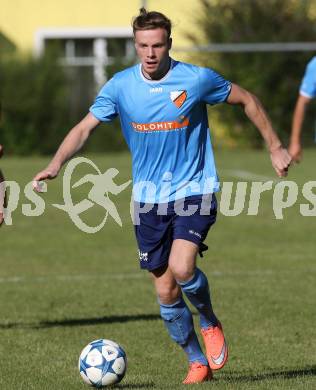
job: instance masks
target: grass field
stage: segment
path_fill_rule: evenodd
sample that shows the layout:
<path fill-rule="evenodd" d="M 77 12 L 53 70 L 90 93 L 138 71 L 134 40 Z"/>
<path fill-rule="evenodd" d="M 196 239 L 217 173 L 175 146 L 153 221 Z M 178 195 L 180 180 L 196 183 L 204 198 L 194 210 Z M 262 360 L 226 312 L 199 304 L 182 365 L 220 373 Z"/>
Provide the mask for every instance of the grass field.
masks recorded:
<path fill-rule="evenodd" d="M 17 181 L 22 189 L 17 209 L 12 215 L 12 226 L 2 226 L 0 233 L 0 390 L 61 390 L 84 389 L 77 368 L 77 359 L 82 348 L 90 341 L 100 338 L 113 339 L 123 346 L 128 355 L 128 371 L 119 388 L 142 389 L 178 389 L 187 371 L 186 359 L 182 351 L 170 341 L 162 321 L 148 273 L 139 271 L 136 246 L 129 211 L 130 192 L 126 190 L 114 199 L 123 222 L 122 229 L 109 217 L 103 229 L 95 234 L 85 234 L 75 226 L 66 213 L 53 207 L 53 203 L 63 203 L 61 178 L 49 183 L 47 194 L 42 195 L 46 205 L 44 214 L 38 217 L 26 217 L 21 213 L 22 203 L 30 203 L 23 194 L 24 185 L 49 161 L 41 158 L 3 158 L 1 165 L 8 179 Z M 233 389 L 316 389 L 316 279 L 316 217 L 303 217 L 299 210 L 299 203 L 308 203 L 301 195 L 302 184 L 315 178 L 316 154 L 314 150 L 308 150 L 302 163 L 292 169 L 288 180 L 297 181 L 300 195 L 296 205 L 284 211 L 284 220 L 276 220 L 272 208 L 272 190 L 262 195 L 258 216 L 248 216 L 246 210 L 236 217 L 228 217 L 220 214 L 217 222 L 207 239 L 210 250 L 199 264 L 209 277 L 215 311 L 223 323 L 230 348 L 230 361 L 215 377 L 213 382 L 201 385 L 200 388 Z M 217 151 L 217 164 L 222 181 L 235 181 L 258 177 L 275 178 L 266 153 L 252 151 L 233 152 Z M 121 172 L 115 180 L 119 185 L 130 178 L 130 160 L 126 154 L 91 157 L 103 172 L 113 166 Z M 97 225 L 105 214 L 101 207 L 95 206 L 86 213 L 85 220 Z M 86 198 L 89 184 L 79 187 L 74 196 L 77 200 Z M 83 166 L 78 175 L 92 170 Z"/>

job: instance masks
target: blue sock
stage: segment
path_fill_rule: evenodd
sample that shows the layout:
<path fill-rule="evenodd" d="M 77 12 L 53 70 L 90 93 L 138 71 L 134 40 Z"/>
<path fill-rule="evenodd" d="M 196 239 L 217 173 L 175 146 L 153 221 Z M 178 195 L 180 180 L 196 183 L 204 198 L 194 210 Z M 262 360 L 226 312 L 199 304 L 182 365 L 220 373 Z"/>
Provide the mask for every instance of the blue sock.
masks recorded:
<path fill-rule="evenodd" d="M 208 364 L 207 360 L 201 349 L 197 336 L 194 329 L 192 315 L 188 307 L 182 297 L 178 301 L 171 305 L 167 305 L 160 303 L 160 312 L 170 336 L 174 341 L 180 345 L 187 354 L 189 362 L 199 362 L 204 365 Z"/>
<path fill-rule="evenodd" d="M 207 278 L 203 272 L 200 269 L 196 268 L 195 273 L 193 278 L 187 282 L 178 282 L 184 292 L 189 300 L 193 305 L 199 311 L 200 317 L 200 324 L 201 328 L 206 328 L 210 326 L 217 326 L 218 321 L 213 311 L 211 301 L 208 282 Z"/>

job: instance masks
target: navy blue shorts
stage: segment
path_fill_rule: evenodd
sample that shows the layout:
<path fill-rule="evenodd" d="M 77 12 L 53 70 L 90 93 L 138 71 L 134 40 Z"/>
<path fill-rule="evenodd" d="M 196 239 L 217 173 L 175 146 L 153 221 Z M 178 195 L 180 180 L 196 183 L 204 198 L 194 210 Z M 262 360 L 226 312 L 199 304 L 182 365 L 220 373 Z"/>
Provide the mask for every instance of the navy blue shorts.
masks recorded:
<path fill-rule="evenodd" d="M 214 194 L 205 195 L 189 196 L 181 201 L 171 202 L 167 204 L 151 204 L 151 209 L 145 213 L 139 212 L 139 216 L 138 223 L 134 226 L 139 252 L 140 267 L 151 271 L 159 268 L 168 263 L 170 253 L 173 240 L 178 239 L 183 239 L 194 243 L 198 245 L 200 255 L 209 248 L 203 243 L 211 226 L 215 223 L 217 212 L 217 202 Z M 140 211 L 146 205 L 143 203 L 135 203 Z M 192 213 L 194 207 L 195 212 Z"/>

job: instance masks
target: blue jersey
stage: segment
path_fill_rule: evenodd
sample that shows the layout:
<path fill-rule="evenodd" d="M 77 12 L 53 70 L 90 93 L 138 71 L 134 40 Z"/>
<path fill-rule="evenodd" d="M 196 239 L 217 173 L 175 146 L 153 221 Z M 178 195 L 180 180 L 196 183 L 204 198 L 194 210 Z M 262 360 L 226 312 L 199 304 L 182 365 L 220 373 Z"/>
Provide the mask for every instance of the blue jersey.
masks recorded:
<path fill-rule="evenodd" d="M 172 60 L 169 72 L 160 80 L 148 80 L 143 76 L 140 63 L 114 75 L 112 79 L 107 82 L 98 95 L 90 111 L 98 120 L 107 122 L 119 115 L 124 136 L 132 155 L 133 195 L 135 201 L 151 203 L 163 203 L 183 198 L 187 196 L 211 193 L 218 190 L 219 186 L 211 143 L 207 114 L 206 104 L 212 105 L 225 101 L 229 94 L 232 85 L 213 70 L 192 65 Z"/>
<path fill-rule="evenodd" d="M 300 88 L 300 94 L 304 96 L 309 98 L 313 98 L 316 97 L 316 57 L 313 57 L 311 61 L 308 64 L 306 68 L 305 72 Z"/>

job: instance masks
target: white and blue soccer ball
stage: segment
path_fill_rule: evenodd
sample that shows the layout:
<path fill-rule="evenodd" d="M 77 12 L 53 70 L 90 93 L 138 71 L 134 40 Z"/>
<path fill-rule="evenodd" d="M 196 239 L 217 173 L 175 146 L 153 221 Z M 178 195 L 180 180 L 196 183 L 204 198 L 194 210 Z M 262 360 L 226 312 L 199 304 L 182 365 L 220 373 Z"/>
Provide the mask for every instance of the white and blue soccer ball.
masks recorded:
<path fill-rule="evenodd" d="M 98 388 L 115 384 L 121 381 L 126 373 L 127 363 L 126 355 L 121 346 L 111 340 L 103 339 L 99 339 L 88 344 L 82 351 L 79 358 L 79 371 L 82 378 L 85 383 L 91 386 L 98 387 Z"/>

